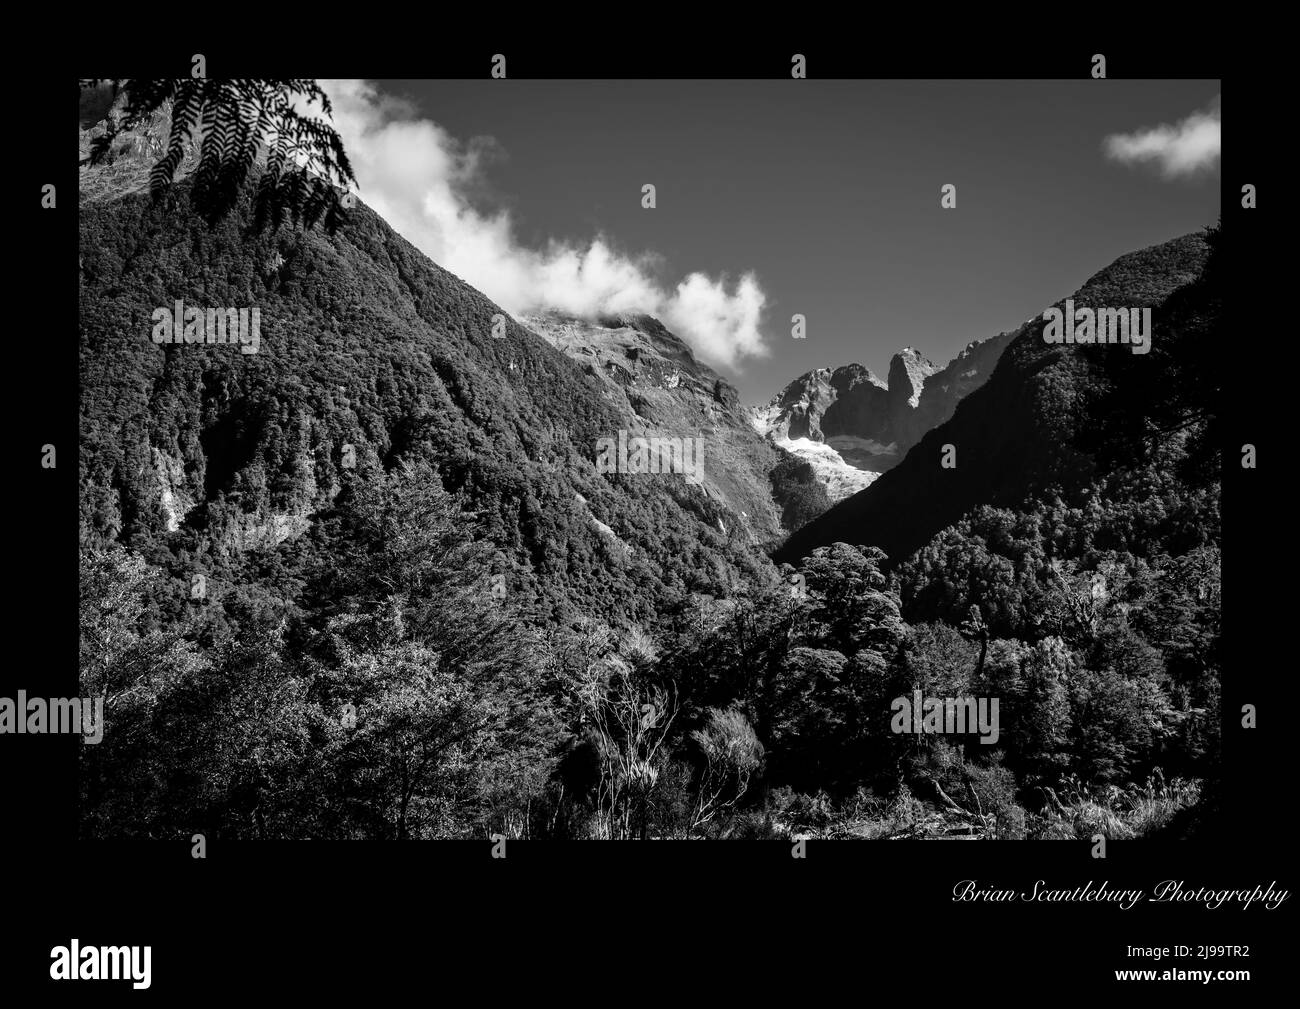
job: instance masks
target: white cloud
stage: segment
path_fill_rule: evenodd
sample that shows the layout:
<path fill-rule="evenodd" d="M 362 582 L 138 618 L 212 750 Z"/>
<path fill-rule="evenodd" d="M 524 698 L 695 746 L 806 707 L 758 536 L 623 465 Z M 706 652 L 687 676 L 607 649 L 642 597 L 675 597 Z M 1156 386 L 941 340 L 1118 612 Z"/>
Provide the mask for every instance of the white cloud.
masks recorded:
<path fill-rule="evenodd" d="M 629 255 L 618 251 L 600 234 L 579 245 L 553 241 L 543 249 L 526 248 L 516 239 L 509 212 L 486 213 L 475 207 L 469 195 L 482 180 L 483 165 L 492 150 L 490 141 L 462 142 L 404 102 L 381 94 L 371 83 L 358 80 L 320 81 L 333 106 L 333 118 L 358 181 L 359 195 L 403 236 L 441 265 L 514 314 L 549 308 L 579 316 L 636 311 L 654 314 L 689 343 L 700 357 L 712 364 L 734 368 L 743 358 L 768 354 L 758 325 L 767 299 L 754 276 L 748 273 L 734 283 L 693 272 L 669 292 L 656 281 L 652 271 L 659 261 L 653 254 Z"/>
<path fill-rule="evenodd" d="M 1105 139 L 1104 148 L 1108 156 L 1123 163 L 1156 162 L 1167 178 L 1192 175 L 1212 168 L 1219 163 L 1221 147 L 1221 99 L 1217 95 L 1207 110 L 1195 112 L 1174 125 L 1164 124 L 1127 134 L 1112 134 Z"/>

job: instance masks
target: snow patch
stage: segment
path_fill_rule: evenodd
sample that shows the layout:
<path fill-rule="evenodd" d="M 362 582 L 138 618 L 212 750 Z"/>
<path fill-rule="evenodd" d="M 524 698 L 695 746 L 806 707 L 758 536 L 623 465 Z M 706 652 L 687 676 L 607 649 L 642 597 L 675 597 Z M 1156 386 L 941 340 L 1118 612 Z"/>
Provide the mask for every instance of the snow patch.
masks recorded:
<path fill-rule="evenodd" d="M 833 504 L 864 489 L 877 479 L 880 474 L 859 469 L 847 463 L 835 449 L 825 443 L 806 438 L 776 440 L 777 445 L 810 464 L 818 481 L 824 485 L 828 497 Z"/>

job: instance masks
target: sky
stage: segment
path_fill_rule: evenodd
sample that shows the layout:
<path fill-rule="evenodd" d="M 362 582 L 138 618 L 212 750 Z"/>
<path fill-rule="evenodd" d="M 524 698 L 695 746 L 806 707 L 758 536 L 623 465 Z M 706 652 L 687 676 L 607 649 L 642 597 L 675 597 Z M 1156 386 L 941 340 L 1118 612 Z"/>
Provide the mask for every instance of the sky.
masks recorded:
<path fill-rule="evenodd" d="M 740 389 L 743 402 L 761 403 L 809 369 L 859 363 L 885 378 L 892 354 L 909 345 L 942 366 L 971 341 L 1012 329 L 1071 292 L 1118 256 L 1213 224 L 1219 215 L 1219 81 L 575 81 L 449 80 L 323 81 L 363 199 L 426 254 L 515 314 L 547 307 L 580 315 L 641 310 L 655 314 Z M 955 208 L 941 208 L 941 186 L 955 185 Z M 806 339 L 791 337 L 791 317 L 806 318 Z M 642 206 L 645 184 L 655 186 L 655 208 Z"/>

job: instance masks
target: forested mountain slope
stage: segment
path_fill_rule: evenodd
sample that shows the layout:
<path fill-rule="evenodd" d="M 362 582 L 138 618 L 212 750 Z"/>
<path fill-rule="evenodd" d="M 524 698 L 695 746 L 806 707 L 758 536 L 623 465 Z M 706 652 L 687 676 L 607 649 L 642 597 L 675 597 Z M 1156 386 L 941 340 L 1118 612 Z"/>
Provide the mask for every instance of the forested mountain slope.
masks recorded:
<path fill-rule="evenodd" d="M 1040 316 L 1023 325 L 1003 352 L 989 380 L 959 403 L 951 419 L 925 434 L 904 460 L 865 490 L 844 501 L 790 537 L 777 556 L 790 561 L 822 545 L 840 541 L 878 546 L 895 562 L 903 560 L 936 533 L 979 505 L 1015 506 L 1029 495 L 1057 488 L 1067 495 L 1084 491 L 1115 459 L 1136 458 L 1151 436 L 1146 426 L 1167 412 L 1180 382 L 1190 381 L 1187 364 L 1202 354 L 1203 331 L 1217 327 L 1217 283 L 1212 278 L 1196 283 L 1207 261 L 1208 248 L 1203 235 L 1190 235 L 1123 256 L 1087 281 L 1071 298 L 1076 307 L 1151 308 L 1155 333 L 1150 354 L 1135 354 L 1125 345 L 1056 345 L 1043 342 L 1044 319 Z M 943 465 L 946 445 L 952 445 L 950 469 Z M 1212 402 L 1200 407 L 1212 414 Z"/>
<path fill-rule="evenodd" d="M 610 398 L 606 382 L 512 320 L 486 298 L 431 262 L 360 203 L 336 236 L 290 228 L 253 233 L 246 215 L 210 228 L 188 212 L 184 182 L 166 205 L 132 191 L 139 177 L 121 160 L 110 168 L 85 170 L 81 230 L 82 523 L 96 536 L 127 543 L 161 563 L 170 555 L 179 598 L 189 570 L 205 570 L 218 590 L 254 580 L 238 572 L 243 564 L 270 565 L 275 574 L 256 580 L 282 603 L 292 602 L 303 568 L 331 549 L 319 523 L 352 474 L 392 468 L 400 461 L 430 463 L 473 515 L 476 534 L 495 545 L 510 593 L 548 610 L 576 609 L 617 619 L 641 619 L 690 591 L 719 592 L 762 561 L 751 548 L 750 521 L 678 474 L 596 474 L 597 441 L 643 425 L 625 403 Z M 178 300 L 187 308 L 259 308 L 259 347 L 153 342 L 155 309 L 171 311 Z M 775 530 L 773 515 L 754 509 L 763 536 Z"/>

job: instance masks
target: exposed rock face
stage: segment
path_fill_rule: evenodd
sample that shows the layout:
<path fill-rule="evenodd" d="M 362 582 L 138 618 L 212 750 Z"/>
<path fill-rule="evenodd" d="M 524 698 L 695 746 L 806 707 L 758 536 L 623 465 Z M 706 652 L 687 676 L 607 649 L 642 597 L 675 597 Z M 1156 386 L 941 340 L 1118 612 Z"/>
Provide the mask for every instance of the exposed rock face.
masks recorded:
<path fill-rule="evenodd" d="M 642 314 L 623 314 L 588 320 L 553 312 L 523 316 L 522 322 L 555 346 L 631 394 L 643 393 L 653 390 L 680 392 L 695 400 L 703 413 L 731 408 L 738 400 L 738 391 L 705 365 L 696 360 L 688 345 L 651 316 Z"/>
<path fill-rule="evenodd" d="M 1013 333 L 1005 333 L 987 340 L 974 342 L 942 369 L 910 347 L 893 356 L 886 383 L 860 364 L 818 369 L 797 378 L 766 406 L 754 412 L 754 425 L 778 445 L 811 462 L 827 482 L 828 491 L 833 501 L 863 488 L 902 459 L 927 431 L 949 419 L 960 400 L 987 380 Z"/>
<path fill-rule="evenodd" d="M 885 385 L 865 368 L 855 365 L 834 370 L 823 368 L 809 372 L 792 382 L 766 406 L 751 410 L 751 424 L 774 444 L 810 464 L 832 503 L 867 487 L 876 474 L 853 466 L 831 445 L 823 426 L 829 413 L 832 429 L 837 422 L 834 412 L 840 403 L 839 412 L 856 409 L 870 409 L 875 400 L 867 389 L 883 393 Z M 867 386 L 858 396 L 849 394 L 858 385 Z M 877 411 L 883 416 L 883 401 Z"/>
<path fill-rule="evenodd" d="M 1049 487 L 1062 494 L 1086 483 L 1096 468 L 1094 439 L 1122 441 L 1132 436 L 1126 429 L 1114 432 L 1096 422 L 1117 401 L 1138 412 L 1158 394 L 1163 376 L 1159 355 L 1134 356 L 1125 348 L 1102 345 L 1062 347 L 1044 342 L 1042 316 L 1031 318 L 1014 332 L 969 347 L 945 369 L 926 378 L 917 407 L 903 419 L 927 429 L 904 460 L 863 493 L 843 501 L 793 534 L 776 557 L 791 562 L 821 546 L 839 541 L 877 546 L 899 562 L 976 506 L 1015 507 L 1032 489 Z M 1203 236 L 1190 235 L 1122 256 L 1072 295 L 1076 304 L 1094 307 L 1114 305 L 1146 306 L 1164 314 L 1164 352 L 1177 354 L 1180 340 L 1218 325 L 1217 291 L 1192 286 L 1210 255 Z M 939 465 L 944 443 L 960 446 L 960 465 L 950 470 Z M 907 445 L 908 429 L 900 424 L 891 431 Z"/>
<path fill-rule="evenodd" d="M 167 531 L 175 532 L 195 503 L 194 496 L 186 489 L 184 466 L 181 460 L 155 447 L 150 450 L 154 468 L 157 475 L 159 486 L 159 504 L 164 516 Z"/>
<path fill-rule="evenodd" d="M 762 542 L 780 533 L 779 515 L 773 501 L 767 476 L 783 457 L 773 445 L 756 436 L 734 386 L 696 359 L 689 346 L 650 315 L 624 314 L 589 320 L 548 312 L 524 316 L 520 322 L 606 382 L 606 396 L 618 406 L 629 409 L 637 424 L 628 437 L 658 434 L 703 439 L 705 491 L 740 515 L 749 536 Z"/>
<path fill-rule="evenodd" d="M 894 411 L 902 412 L 902 404 L 915 409 L 919 402 L 926 379 L 940 369 L 913 348 L 905 348 L 899 353 L 894 355 L 891 360 L 888 381 L 890 403 Z"/>
<path fill-rule="evenodd" d="M 826 409 L 835 400 L 835 394 L 830 385 L 830 369 L 817 369 L 792 382 L 774 402 L 780 412 L 776 423 L 772 429 L 780 438 L 795 439 L 809 438 L 822 441 L 820 420 Z"/>

